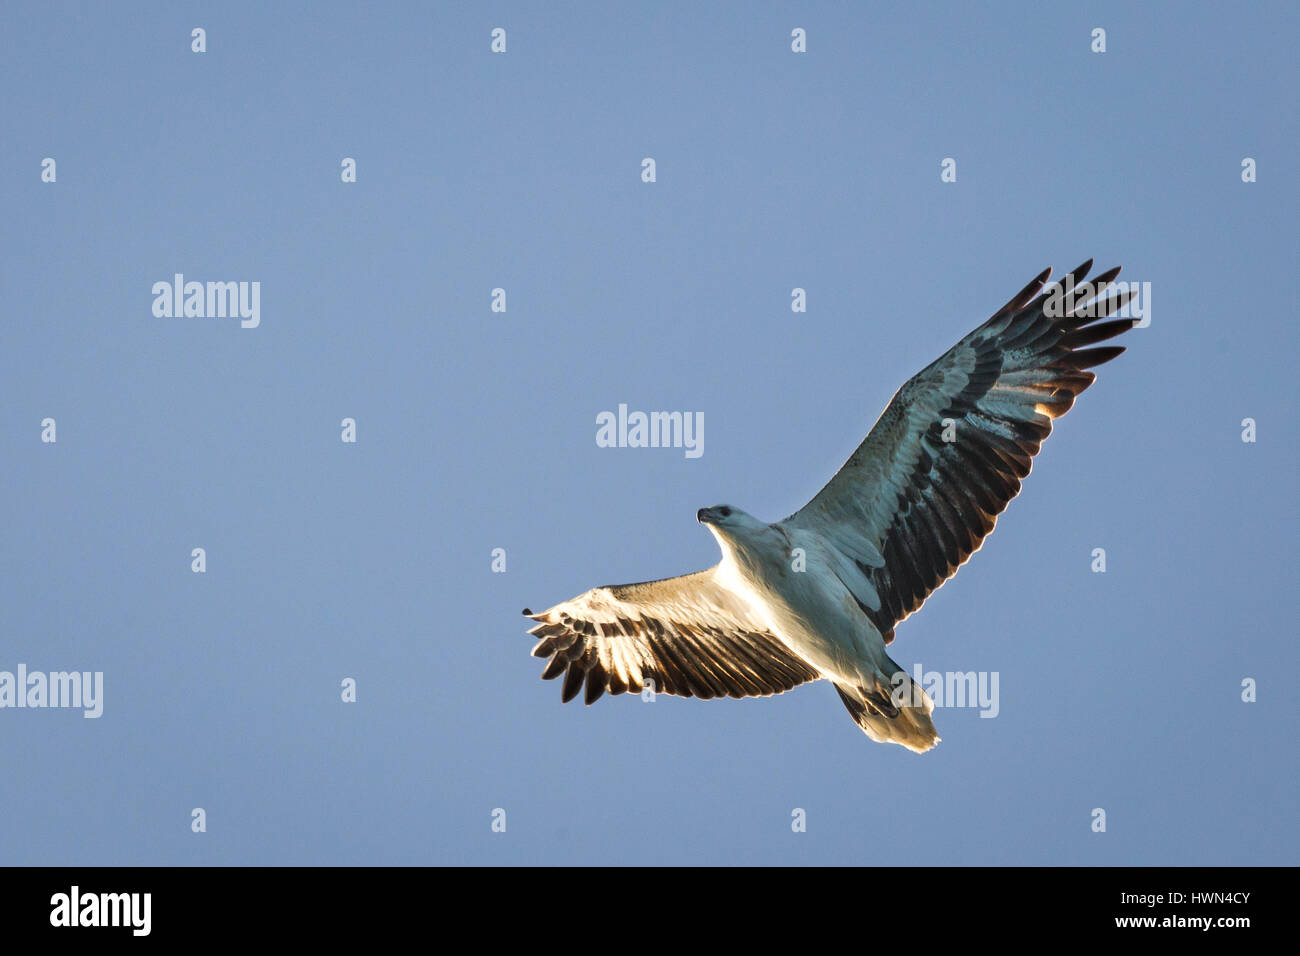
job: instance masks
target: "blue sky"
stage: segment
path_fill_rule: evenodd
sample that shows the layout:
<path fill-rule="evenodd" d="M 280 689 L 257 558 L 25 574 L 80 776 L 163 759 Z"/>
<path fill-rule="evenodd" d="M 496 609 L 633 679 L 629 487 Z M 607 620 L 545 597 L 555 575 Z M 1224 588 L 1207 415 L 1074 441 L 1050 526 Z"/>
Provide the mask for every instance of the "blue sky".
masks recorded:
<path fill-rule="evenodd" d="M 1225 11 L 1207 5 L 727 5 L 463 4 L 31 5 L 4 7 L 0 370 L 5 538 L 0 546 L 0 669 L 103 671 L 105 712 L 0 709 L 0 862 L 24 864 L 645 863 L 1296 864 L 1295 507 L 1296 7 L 1278 2 Z M 1151 286 L 1151 319 L 1062 422 L 983 551 L 901 628 L 890 652 L 905 668 L 999 673 L 1000 713 L 937 709 L 941 746 L 923 757 L 866 740 L 825 682 L 762 701 L 609 698 L 560 706 L 558 684 L 541 682 L 519 608 L 549 606 L 598 584 L 651 579 L 709 566 L 718 554 L 695 509 L 726 501 L 772 521 L 799 508 L 849 455 L 898 386 L 988 316 L 1045 265 L 1066 269 L 1089 256 Z M 595 417 L 619 406 L 704 413 L 704 451 L 597 447 Z M 196 281 L 259 281 L 262 320 L 155 317 L 151 287 L 179 272 Z M 492 28 L 507 30 L 507 53 L 489 51 Z M 357 183 L 339 181 L 343 157 L 357 160 Z M 790 52 L 793 28 L 806 29 L 808 53 Z M 340 701 L 342 678 L 357 680 L 357 702 Z M 1106 53 L 1089 51 L 1094 27 L 1107 30 Z M 790 311 L 793 288 L 807 290 L 807 313 Z M 192 28 L 206 29 L 206 53 L 191 52 Z M 641 182 L 642 158 L 655 158 L 657 182 Z M 505 548 L 507 572 L 491 572 L 492 548 Z"/>

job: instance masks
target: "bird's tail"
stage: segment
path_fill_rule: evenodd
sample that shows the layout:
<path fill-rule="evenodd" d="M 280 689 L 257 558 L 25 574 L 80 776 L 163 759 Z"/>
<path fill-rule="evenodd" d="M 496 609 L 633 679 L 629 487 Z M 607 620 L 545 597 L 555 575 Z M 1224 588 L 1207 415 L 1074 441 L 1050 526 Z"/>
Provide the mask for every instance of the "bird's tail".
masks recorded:
<path fill-rule="evenodd" d="M 889 676 L 877 672 L 872 682 L 865 685 L 851 686 L 836 683 L 835 687 L 850 714 L 861 729 L 874 741 L 899 744 L 919 754 L 933 748 L 940 740 L 930 716 L 935 704 L 921 686 L 917 684 L 887 656 L 884 661 L 894 670 Z"/>

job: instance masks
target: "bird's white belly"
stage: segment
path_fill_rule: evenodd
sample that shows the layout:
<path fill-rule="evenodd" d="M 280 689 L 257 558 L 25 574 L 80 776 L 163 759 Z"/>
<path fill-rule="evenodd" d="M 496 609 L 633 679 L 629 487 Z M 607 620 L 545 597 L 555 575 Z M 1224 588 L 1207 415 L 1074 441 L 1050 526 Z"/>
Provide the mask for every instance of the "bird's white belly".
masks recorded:
<path fill-rule="evenodd" d="M 771 630 L 801 657 L 830 679 L 853 684 L 878 670 L 877 663 L 884 652 L 884 642 L 848 589 L 810 550 L 806 555 L 807 570 L 795 571 L 784 561 L 766 565 L 759 572 L 742 575 L 733 567 L 729 587 L 746 594 L 756 612 L 762 616 Z"/>

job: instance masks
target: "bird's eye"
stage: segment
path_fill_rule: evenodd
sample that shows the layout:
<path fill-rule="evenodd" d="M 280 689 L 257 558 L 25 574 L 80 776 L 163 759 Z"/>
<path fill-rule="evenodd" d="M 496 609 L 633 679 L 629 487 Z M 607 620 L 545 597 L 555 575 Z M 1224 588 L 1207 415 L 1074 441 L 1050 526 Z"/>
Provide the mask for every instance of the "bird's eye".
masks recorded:
<path fill-rule="evenodd" d="M 731 509 L 728 507 L 723 507 L 720 512 L 723 517 L 729 517 L 731 513 Z"/>

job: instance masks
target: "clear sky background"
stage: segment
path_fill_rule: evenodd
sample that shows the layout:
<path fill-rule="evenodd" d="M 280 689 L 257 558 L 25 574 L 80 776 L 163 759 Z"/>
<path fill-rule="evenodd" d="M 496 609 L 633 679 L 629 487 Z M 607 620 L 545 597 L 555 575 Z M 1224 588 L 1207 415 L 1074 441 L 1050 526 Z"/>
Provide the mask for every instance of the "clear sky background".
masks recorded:
<path fill-rule="evenodd" d="M 1297 10 L 1294 4 L 791 4 L 131 4 L 6 3 L 0 28 L 0 231 L 1 669 L 104 671 L 104 713 L 0 709 L 0 862 L 24 864 L 825 863 L 850 864 L 1297 864 L 1296 516 Z M 825 682 L 766 700 L 560 703 L 558 683 L 542 683 L 520 608 L 549 606 L 596 585 L 668 576 L 713 564 L 718 550 L 694 511 L 725 501 L 772 521 L 800 507 L 850 454 L 898 386 L 988 316 L 1045 265 L 1066 269 L 1089 256 L 1151 286 L 1151 321 L 1062 421 L 986 547 L 901 628 L 891 653 L 907 669 L 999 672 L 1000 715 L 937 709 L 942 745 L 925 757 L 867 740 Z M 597 448 L 595 417 L 618 406 L 703 412 L 705 451 Z M 260 281 L 262 321 L 153 317 L 153 282 L 189 279 Z M 489 52 L 491 28 L 507 29 L 507 54 Z M 807 54 L 790 52 L 792 28 L 807 29 Z M 43 418 L 57 419 L 57 445 L 40 442 Z M 358 182 L 340 182 L 342 158 L 357 159 Z M 207 53 L 190 52 L 192 28 L 207 29 Z M 1242 158 L 1258 161 L 1258 183 L 1241 182 Z M 192 548 L 206 548 L 207 573 L 190 572 Z M 491 549 L 506 548 L 507 573 L 491 573 Z M 943 158 L 957 160 L 957 183 L 939 182 Z M 357 444 L 340 441 L 342 418 L 357 420 Z M 1107 53 L 1090 52 L 1092 28 L 1107 30 Z M 40 182 L 42 158 L 57 160 L 57 183 Z M 807 289 L 808 312 L 791 312 L 792 288 Z M 356 678 L 358 702 L 340 702 L 343 678 Z M 642 158 L 657 160 L 657 183 L 641 182 Z M 490 311 L 494 287 L 507 289 L 507 313 Z M 1242 703 L 1242 679 L 1258 681 L 1258 702 Z M 194 807 L 207 811 L 207 833 L 190 832 Z M 1242 443 L 1243 418 L 1257 420 L 1258 442 Z"/>

